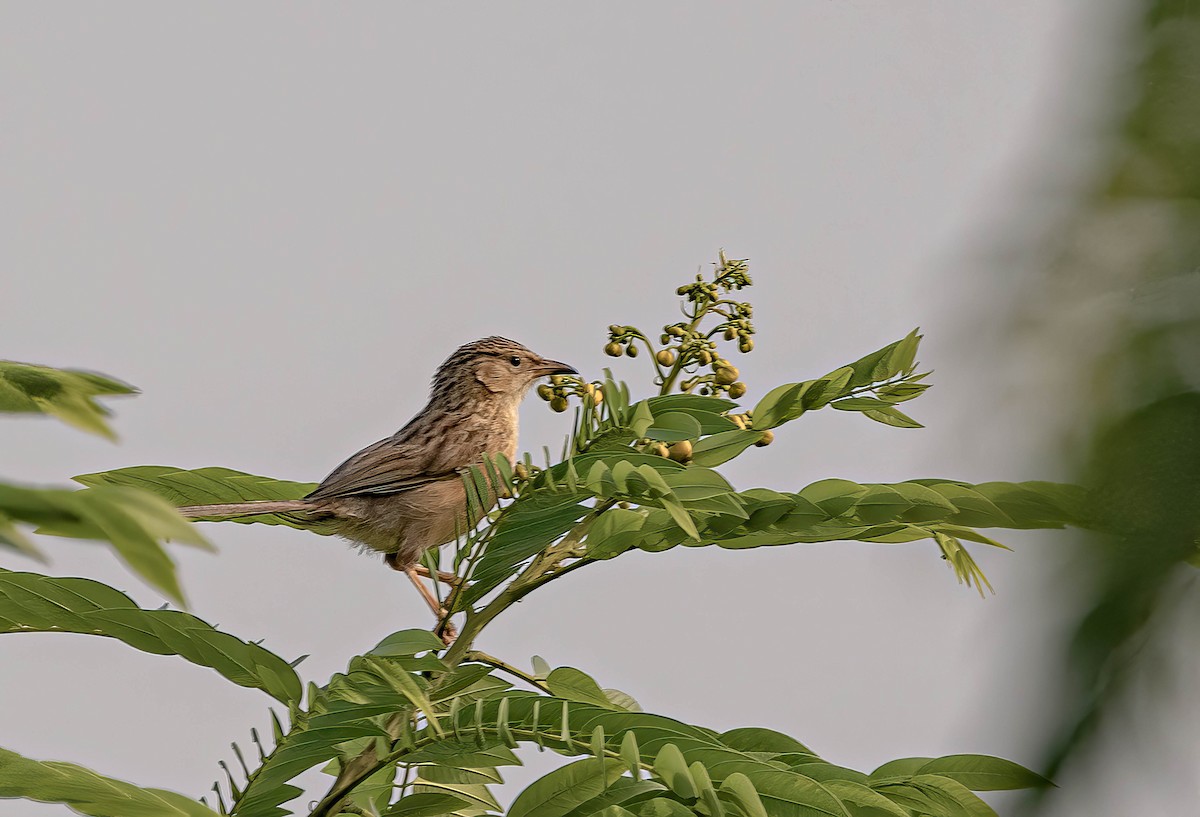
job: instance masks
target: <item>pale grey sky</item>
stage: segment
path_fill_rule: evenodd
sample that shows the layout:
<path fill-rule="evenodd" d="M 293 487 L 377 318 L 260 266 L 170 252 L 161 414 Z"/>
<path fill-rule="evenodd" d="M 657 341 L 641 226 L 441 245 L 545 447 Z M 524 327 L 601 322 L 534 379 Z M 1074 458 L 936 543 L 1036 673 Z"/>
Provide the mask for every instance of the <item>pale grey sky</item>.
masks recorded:
<path fill-rule="evenodd" d="M 875 482 L 937 475 L 968 480 L 1062 478 L 1035 464 L 1044 440 L 1030 422 L 1055 396 L 988 381 L 1004 284 L 972 254 L 1012 212 L 1037 212 L 1062 200 L 1061 170 L 1090 147 L 1076 139 L 1096 85 L 1121 68 L 1101 60 L 1121 5 L 1078 0 L 855 2 L 511 4 L 0 4 L 0 357 L 101 370 L 139 385 L 145 394 L 116 404 L 120 447 L 35 419 L 0 421 L 3 478 L 62 485 L 73 474 L 137 464 L 221 465 L 284 478 L 316 481 L 353 450 L 398 428 L 423 402 L 430 372 L 460 342 L 498 332 L 597 376 L 607 324 L 659 325 L 675 315 L 674 287 L 724 249 L 751 260 L 759 346 L 741 367 L 755 399 L 777 383 L 819 375 L 922 326 L 935 388 L 911 407 L 927 430 L 899 431 L 836 411 L 810 415 L 728 469 L 736 485 L 792 490 L 826 475 Z M 983 751 L 1034 764 L 1048 652 L 1064 626 L 1050 595 L 1062 593 L 1063 536 L 1004 534 L 1016 553 L 975 551 L 999 592 L 985 601 L 956 584 L 932 545 L 833 544 L 736 552 L 680 549 L 601 564 L 535 594 L 485 635 L 483 647 L 518 662 L 537 652 L 631 693 L 649 710 L 715 728 L 765 724 L 792 734 L 836 763 L 866 769 L 895 757 Z M 265 725 L 266 698 L 197 667 L 84 636 L 30 635 L 0 639 L 0 744 L 36 758 L 75 761 L 120 778 L 200 796 L 216 778 L 230 743 Z M 206 526 L 219 556 L 177 551 L 193 613 L 289 657 L 310 652 L 301 674 L 319 682 L 392 630 L 425 624 L 426 612 L 406 581 L 336 541 L 270 527 Z M 1063 798 L 1062 815 L 1094 814 L 1127 798 L 1154 814 L 1188 788 L 1135 766 L 1114 774 L 1110 792 Z M 108 580 L 148 606 L 162 602 L 98 546 L 52 541 L 50 573 Z M 533 400 L 523 410 L 523 447 L 558 446 L 566 421 Z M 0 815 L 61 816 L 65 808 L 0 802 Z M 637 386 L 639 360 L 615 366 Z"/>

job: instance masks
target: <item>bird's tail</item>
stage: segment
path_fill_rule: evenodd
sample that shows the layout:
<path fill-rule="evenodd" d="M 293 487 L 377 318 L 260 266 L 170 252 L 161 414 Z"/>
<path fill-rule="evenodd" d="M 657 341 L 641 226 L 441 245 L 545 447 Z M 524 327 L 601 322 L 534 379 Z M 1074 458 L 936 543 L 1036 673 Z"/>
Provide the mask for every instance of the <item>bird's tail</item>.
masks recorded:
<path fill-rule="evenodd" d="M 312 504 L 306 500 L 263 500 L 238 503 L 184 506 L 178 507 L 177 511 L 187 518 L 196 519 L 222 518 L 227 519 L 265 514 L 306 512 L 312 510 Z"/>

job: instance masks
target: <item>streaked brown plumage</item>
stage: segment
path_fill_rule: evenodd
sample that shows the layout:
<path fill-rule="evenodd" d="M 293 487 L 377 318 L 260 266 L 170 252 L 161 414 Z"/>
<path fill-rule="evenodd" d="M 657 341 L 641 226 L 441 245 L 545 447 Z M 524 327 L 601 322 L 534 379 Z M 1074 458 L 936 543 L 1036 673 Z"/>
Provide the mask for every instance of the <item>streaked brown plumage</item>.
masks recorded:
<path fill-rule="evenodd" d="M 513 459 L 518 441 L 518 406 L 532 384 L 541 376 L 576 372 L 571 366 L 541 357 L 515 341 L 493 336 L 460 346 L 436 371 L 427 406 L 395 434 L 364 448 L 337 467 L 312 493 L 302 500 L 269 501 L 183 507 L 178 510 L 192 518 L 230 518 L 267 513 L 298 513 L 333 523 L 337 535 L 385 554 L 388 564 L 409 574 L 433 609 L 438 612 L 437 602 L 418 578 L 415 568 L 425 550 L 451 540 L 465 520 L 466 497 L 458 469 L 480 462 L 483 455 L 501 453 Z"/>

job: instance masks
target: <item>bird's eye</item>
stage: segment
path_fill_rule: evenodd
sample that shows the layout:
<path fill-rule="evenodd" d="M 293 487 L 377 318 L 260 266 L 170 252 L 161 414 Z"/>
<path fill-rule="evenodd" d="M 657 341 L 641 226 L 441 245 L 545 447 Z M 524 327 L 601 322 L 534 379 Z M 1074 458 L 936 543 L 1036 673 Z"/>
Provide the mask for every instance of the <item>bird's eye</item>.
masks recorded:
<path fill-rule="evenodd" d="M 521 362 L 521 358 L 515 355 L 509 358 L 509 362 L 515 367 L 520 366 Z"/>

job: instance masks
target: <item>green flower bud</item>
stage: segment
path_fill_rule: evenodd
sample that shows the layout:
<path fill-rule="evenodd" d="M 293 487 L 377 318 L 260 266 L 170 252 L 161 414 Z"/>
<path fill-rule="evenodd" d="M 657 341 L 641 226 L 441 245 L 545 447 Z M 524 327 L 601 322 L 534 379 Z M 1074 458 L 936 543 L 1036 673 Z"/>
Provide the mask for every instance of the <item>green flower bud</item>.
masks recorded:
<path fill-rule="evenodd" d="M 737 335 L 737 330 L 732 326 L 730 326 L 725 329 L 724 336 L 724 340 L 733 340 Z"/>
<path fill-rule="evenodd" d="M 658 352 L 655 357 L 659 364 L 666 366 L 670 366 L 674 364 L 676 357 L 674 352 L 669 349 L 663 349 Z"/>
<path fill-rule="evenodd" d="M 620 344 L 614 341 L 607 344 L 604 348 L 605 355 L 616 357 L 621 356 L 622 352 L 622 348 Z"/>
<path fill-rule="evenodd" d="M 773 431 L 767 430 L 762 432 L 762 438 L 754 444 L 758 447 L 764 447 L 772 443 L 774 439 Z"/>
<path fill-rule="evenodd" d="M 683 463 L 690 461 L 692 457 L 693 448 L 691 442 L 687 440 L 682 440 L 671 445 L 668 450 L 669 457 L 674 460 Z"/>
<path fill-rule="evenodd" d="M 715 374 L 715 382 L 721 385 L 730 385 L 736 382 L 740 373 L 735 367 L 728 365 L 721 366 L 720 363 L 725 363 L 725 361 L 719 361 Z"/>
<path fill-rule="evenodd" d="M 753 341 L 748 337 L 743 337 L 738 344 L 739 351 L 743 353 L 749 353 L 754 347 Z"/>
<path fill-rule="evenodd" d="M 555 396 L 550 402 L 550 406 L 553 411 L 561 413 L 567 410 L 569 404 L 566 398 L 561 396 Z"/>
<path fill-rule="evenodd" d="M 628 357 L 633 358 L 637 357 L 639 353 L 639 350 L 637 346 L 631 343 L 631 344 L 625 348 L 625 353 Z"/>
<path fill-rule="evenodd" d="M 736 399 L 740 398 L 746 393 L 747 389 L 745 382 L 735 382 L 729 386 L 728 393 L 731 398 Z"/>
<path fill-rule="evenodd" d="M 539 384 L 536 390 L 538 397 L 546 401 L 550 401 L 554 395 L 553 389 L 549 385 L 543 384 Z"/>

